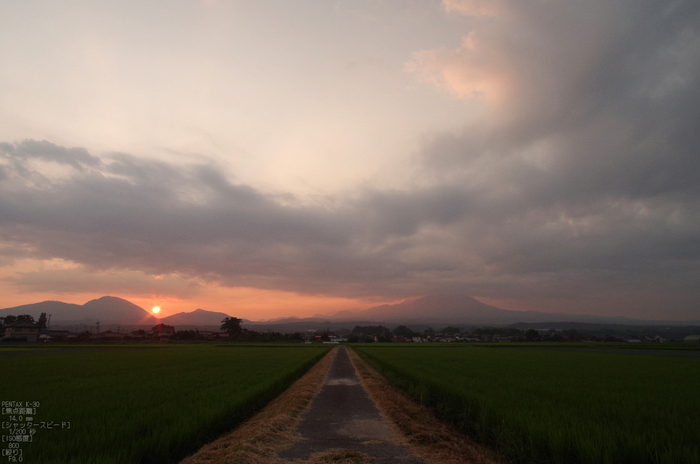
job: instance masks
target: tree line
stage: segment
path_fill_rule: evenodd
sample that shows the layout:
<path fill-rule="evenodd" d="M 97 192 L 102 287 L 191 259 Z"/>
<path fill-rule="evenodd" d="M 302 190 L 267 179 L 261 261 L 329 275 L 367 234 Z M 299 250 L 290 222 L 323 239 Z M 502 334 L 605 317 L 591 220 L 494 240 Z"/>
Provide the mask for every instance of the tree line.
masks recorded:
<path fill-rule="evenodd" d="M 260 332 L 240 327 L 243 320 L 235 317 L 226 317 L 222 322 L 220 330 L 227 332 L 230 340 L 249 342 L 262 342 L 285 341 L 299 341 L 303 340 L 303 336 L 298 332 L 292 333 L 270 332 L 272 331 Z M 176 332 L 176 339 L 177 335 L 182 332 Z"/>
<path fill-rule="evenodd" d="M 47 314 L 42 312 L 37 322 L 32 315 L 25 314 L 23 315 L 7 315 L 0 318 L 0 327 L 5 327 L 13 324 L 19 322 L 26 322 L 39 325 L 39 329 L 45 329 L 47 326 Z"/>

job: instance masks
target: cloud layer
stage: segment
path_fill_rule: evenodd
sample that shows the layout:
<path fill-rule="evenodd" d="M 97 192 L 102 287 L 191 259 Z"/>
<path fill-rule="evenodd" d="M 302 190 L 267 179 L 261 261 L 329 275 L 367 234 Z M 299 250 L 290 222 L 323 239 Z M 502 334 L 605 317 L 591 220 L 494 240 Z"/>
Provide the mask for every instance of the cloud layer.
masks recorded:
<path fill-rule="evenodd" d="M 445 11 L 464 20 L 464 39 L 451 47 L 417 51 L 406 65 L 407 72 L 455 97 L 477 103 L 478 117 L 459 131 L 428 134 L 417 156 L 419 174 L 402 189 L 361 188 L 327 197 L 297 198 L 288 192 L 273 194 L 233 181 L 216 163 L 176 164 L 120 153 L 102 155 L 34 140 L 0 144 L 0 251 L 8 267 L 15 258 L 62 259 L 82 267 L 73 274 L 123 272 L 133 275 L 170 275 L 176 283 L 190 278 L 233 287 L 241 286 L 356 298 L 400 298 L 435 292 L 464 292 L 490 299 L 520 302 L 523 308 L 614 314 L 654 318 L 700 318 L 700 137 L 700 5 L 693 1 L 542 2 L 444 0 Z M 19 286 L 60 290 L 73 284 L 52 274 L 16 274 L 10 281 Z"/>

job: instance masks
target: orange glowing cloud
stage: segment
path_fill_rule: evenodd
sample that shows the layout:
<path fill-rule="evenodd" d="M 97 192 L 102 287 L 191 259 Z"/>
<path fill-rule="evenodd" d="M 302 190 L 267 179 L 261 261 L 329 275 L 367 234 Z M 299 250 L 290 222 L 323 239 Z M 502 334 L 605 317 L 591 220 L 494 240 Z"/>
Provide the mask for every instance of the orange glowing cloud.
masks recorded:
<path fill-rule="evenodd" d="M 476 30 L 463 37 L 461 47 L 455 50 L 436 49 L 419 51 L 413 54 L 413 58 L 405 67 L 407 72 L 415 74 L 423 81 L 437 86 L 461 99 L 479 99 L 491 106 L 499 107 L 510 97 L 513 85 L 510 66 L 502 44 L 495 43 L 494 38 L 484 32 Z"/>

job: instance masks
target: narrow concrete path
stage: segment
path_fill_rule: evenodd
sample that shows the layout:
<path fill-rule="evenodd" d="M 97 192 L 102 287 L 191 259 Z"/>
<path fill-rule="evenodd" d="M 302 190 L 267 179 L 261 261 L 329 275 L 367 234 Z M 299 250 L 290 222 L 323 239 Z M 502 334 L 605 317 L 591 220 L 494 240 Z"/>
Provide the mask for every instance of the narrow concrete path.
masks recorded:
<path fill-rule="evenodd" d="M 371 457 L 373 464 L 424 464 L 407 447 L 399 444 L 397 435 L 376 408 L 359 379 L 344 346 L 340 346 L 322 389 L 312 402 L 309 409 L 302 417 L 302 421 L 298 429 L 304 440 L 281 452 L 278 456 L 283 459 L 308 459 L 315 453 L 323 452 L 333 449 L 342 449 L 363 453 Z"/>

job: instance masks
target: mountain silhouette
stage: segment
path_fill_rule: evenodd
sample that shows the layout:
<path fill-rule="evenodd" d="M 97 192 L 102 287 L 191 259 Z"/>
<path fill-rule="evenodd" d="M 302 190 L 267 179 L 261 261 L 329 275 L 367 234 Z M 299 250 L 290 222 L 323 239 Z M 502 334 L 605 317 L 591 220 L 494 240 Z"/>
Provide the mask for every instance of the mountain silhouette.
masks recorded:
<path fill-rule="evenodd" d="M 411 323 L 448 324 L 501 325 L 522 322 L 536 323 L 541 322 L 612 322 L 629 323 L 633 319 L 600 316 L 508 310 L 489 305 L 465 294 L 449 294 L 445 295 L 429 295 L 413 300 L 409 300 L 395 304 L 385 304 L 349 314 L 347 311 L 337 313 L 331 317 L 336 320 L 358 320 L 405 324 Z"/>
<path fill-rule="evenodd" d="M 121 298 L 109 296 L 104 296 L 81 305 L 66 303 L 58 301 L 47 301 L 8 308 L 0 310 L 0 317 L 10 314 L 14 315 L 29 314 L 37 320 L 41 313 L 51 314 L 51 323 L 99 322 L 106 324 L 156 325 L 159 320 L 139 306 Z"/>
<path fill-rule="evenodd" d="M 170 325 L 201 326 L 220 326 L 225 317 L 231 317 L 227 314 L 220 312 L 214 312 L 201 309 L 197 309 L 191 312 L 182 312 L 162 318 L 161 322 Z"/>
<path fill-rule="evenodd" d="M 309 323 L 327 322 L 368 323 L 373 322 L 391 324 L 458 324 L 481 325 L 505 325 L 517 323 L 542 323 L 567 322 L 632 324 L 669 321 L 646 321 L 617 317 L 507 310 L 484 303 L 466 294 L 450 294 L 446 295 L 429 295 L 395 304 L 386 304 L 363 310 L 343 310 L 331 315 L 318 314 L 310 318 L 284 318 L 266 322 L 277 324 L 280 328 L 287 325 L 295 330 L 306 329 Z M 42 312 L 50 314 L 52 323 L 65 324 L 92 323 L 134 325 L 154 325 L 160 322 L 176 326 L 220 326 L 222 321 L 229 314 L 198 309 L 189 313 L 185 312 L 158 319 L 139 306 L 118 297 L 105 296 L 80 305 L 54 301 L 47 301 L 8 308 L 0 310 L 0 317 L 10 314 L 15 315 L 30 314 L 37 320 Z M 246 324 L 264 324 L 243 319 Z"/>

